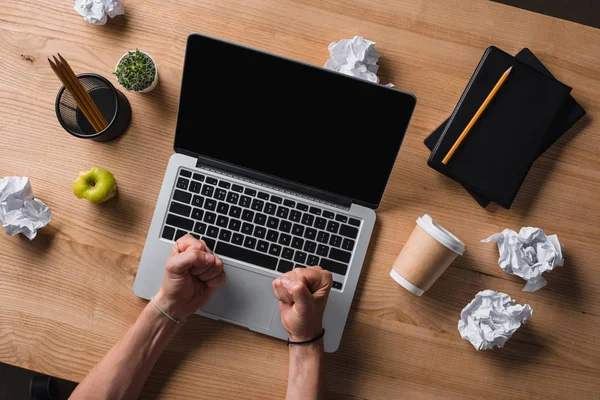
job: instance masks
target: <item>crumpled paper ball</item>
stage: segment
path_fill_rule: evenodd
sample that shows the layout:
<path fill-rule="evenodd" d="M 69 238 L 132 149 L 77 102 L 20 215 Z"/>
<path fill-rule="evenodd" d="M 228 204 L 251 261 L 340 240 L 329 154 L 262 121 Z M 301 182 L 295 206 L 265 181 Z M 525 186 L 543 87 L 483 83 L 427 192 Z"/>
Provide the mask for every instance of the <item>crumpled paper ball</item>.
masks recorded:
<path fill-rule="evenodd" d="M 343 39 L 338 42 L 331 43 L 328 47 L 331 59 L 326 62 L 324 68 L 369 81 L 379 83 L 379 79 L 377 75 L 379 67 L 377 64 L 380 55 L 374 48 L 375 42 L 364 39 L 362 36 L 356 36 L 352 39 Z M 391 83 L 386 86 L 393 86 Z"/>
<path fill-rule="evenodd" d="M 514 231 L 507 229 L 491 236 L 481 242 L 493 242 L 497 243 L 500 256 L 498 262 L 500 267 L 509 274 L 519 276 L 528 282 L 522 291 L 531 292 L 536 291 L 546 286 L 547 282 L 541 274 L 563 265 L 562 246 L 559 242 L 557 235 L 546 236 L 542 229 L 531 227 L 522 227 L 518 234 Z"/>
<path fill-rule="evenodd" d="M 104 25 L 107 21 L 108 17 L 113 18 L 124 13 L 124 5 L 118 0 L 74 0 L 75 4 L 74 8 L 78 13 L 84 17 L 84 20 L 92 24 L 99 25 Z"/>
<path fill-rule="evenodd" d="M 529 304 L 521 305 L 517 304 L 507 294 L 490 290 L 485 290 L 476 294 L 475 298 L 461 311 L 461 317 L 458 323 L 458 329 L 462 338 L 469 341 L 476 350 L 483 350 L 492 349 L 496 346 L 501 348 L 520 326 L 531 318 L 533 312 Z"/>
<path fill-rule="evenodd" d="M 51 214 L 49 207 L 40 200 L 33 198 L 33 193 L 29 182 L 29 178 L 25 177 L 10 176 L 0 180 L 0 221 L 5 232 L 9 235 L 24 234 L 30 241 L 36 237 L 37 230 L 44 227 L 50 222 Z"/>

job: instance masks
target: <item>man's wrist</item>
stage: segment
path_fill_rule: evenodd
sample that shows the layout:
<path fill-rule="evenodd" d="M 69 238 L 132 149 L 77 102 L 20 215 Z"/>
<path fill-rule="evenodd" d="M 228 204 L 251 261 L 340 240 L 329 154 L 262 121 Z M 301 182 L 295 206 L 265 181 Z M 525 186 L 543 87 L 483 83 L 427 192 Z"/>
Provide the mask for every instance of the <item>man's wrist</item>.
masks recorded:
<path fill-rule="evenodd" d="M 163 311 L 173 319 L 178 320 L 182 323 L 186 322 L 189 316 L 184 314 L 179 308 L 173 300 L 172 300 L 160 290 L 154 297 L 154 300 Z"/>

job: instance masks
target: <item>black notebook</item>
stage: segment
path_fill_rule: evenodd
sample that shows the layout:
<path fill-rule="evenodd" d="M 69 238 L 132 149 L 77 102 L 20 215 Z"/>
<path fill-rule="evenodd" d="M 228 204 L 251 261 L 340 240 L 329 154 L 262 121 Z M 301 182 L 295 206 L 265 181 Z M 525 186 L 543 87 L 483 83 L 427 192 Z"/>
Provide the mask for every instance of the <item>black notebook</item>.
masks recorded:
<path fill-rule="evenodd" d="M 570 92 L 571 88 L 545 75 L 496 47 L 490 47 L 486 51 L 459 101 L 430 156 L 428 165 L 463 184 L 467 189 L 472 190 L 508 209 L 512 203 L 535 158 L 545 136 L 559 110 Z M 504 72 L 512 65 L 512 70 L 509 76 L 446 166 L 441 162 L 464 129 Z"/>
<path fill-rule="evenodd" d="M 536 158 L 540 156 L 582 117 L 585 115 L 585 111 L 577 101 L 570 95 L 569 95 L 560 109 L 544 138 L 538 151 Z M 518 60 L 528 65 L 550 77 L 554 78 L 550 72 L 542 63 L 528 48 L 524 48 L 514 57 Z M 431 133 L 424 141 L 429 150 L 433 150 L 443 131 L 448 120 L 446 120 Z M 468 190 L 469 194 L 484 208 L 490 203 L 490 200 L 484 196 L 472 190 Z"/>

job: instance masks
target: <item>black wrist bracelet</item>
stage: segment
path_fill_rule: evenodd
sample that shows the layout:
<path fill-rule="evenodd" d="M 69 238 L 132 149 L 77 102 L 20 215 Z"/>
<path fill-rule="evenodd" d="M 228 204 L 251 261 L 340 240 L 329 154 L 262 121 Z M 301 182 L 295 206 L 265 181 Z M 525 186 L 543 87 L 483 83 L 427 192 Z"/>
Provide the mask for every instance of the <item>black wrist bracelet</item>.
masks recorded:
<path fill-rule="evenodd" d="M 323 337 L 325 333 L 325 329 L 323 328 L 322 332 L 318 335 L 312 339 L 306 341 L 302 341 L 298 342 L 290 341 L 288 337 L 287 343 L 288 347 L 290 344 L 297 345 L 303 345 L 312 343 L 317 341 Z"/>

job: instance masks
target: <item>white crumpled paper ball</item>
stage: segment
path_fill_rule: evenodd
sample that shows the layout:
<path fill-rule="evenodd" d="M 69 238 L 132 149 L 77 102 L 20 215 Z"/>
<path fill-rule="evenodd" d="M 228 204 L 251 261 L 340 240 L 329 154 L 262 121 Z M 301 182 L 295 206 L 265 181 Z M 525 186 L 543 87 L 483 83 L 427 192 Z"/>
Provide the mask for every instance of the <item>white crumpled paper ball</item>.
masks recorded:
<path fill-rule="evenodd" d="M 377 75 L 379 67 L 377 63 L 379 59 L 380 55 L 374 48 L 375 42 L 364 39 L 362 36 L 356 36 L 352 39 L 343 39 L 338 42 L 332 42 L 328 47 L 331 57 L 324 66 L 324 68 L 362 79 L 372 82 L 379 83 L 379 79 Z M 393 86 L 391 83 L 386 86 Z"/>
<path fill-rule="evenodd" d="M 485 290 L 476 294 L 475 298 L 461 311 L 461 317 L 458 323 L 458 329 L 462 338 L 469 341 L 476 350 L 483 350 L 492 349 L 496 346 L 503 347 L 506 342 L 520 326 L 531 318 L 533 312 L 529 304 L 521 305 L 517 304 L 507 294 L 490 290 Z"/>
<path fill-rule="evenodd" d="M 527 281 L 523 291 L 531 292 L 536 291 L 546 286 L 547 282 L 541 274 L 563 265 L 562 246 L 559 242 L 557 235 L 547 236 L 541 228 L 523 227 L 518 234 L 514 231 L 507 229 L 491 236 L 481 242 L 493 242 L 497 243 L 500 256 L 498 262 L 500 267 L 509 274 L 518 276 Z"/>
<path fill-rule="evenodd" d="M 124 13 L 124 5 L 118 0 L 74 0 L 75 4 L 74 8 L 78 13 L 84 17 L 84 20 L 92 24 L 99 25 L 104 25 L 107 21 L 108 17 L 113 18 Z"/>
<path fill-rule="evenodd" d="M 51 214 L 49 207 L 39 199 L 33 198 L 33 194 L 29 180 L 29 178 L 25 177 L 10 176 L 0 179 L 0 221 L 5 232 L 9 235 L 15 235 L 21 233 L 31 240 L 36 237 L 37 230 L 44 227 L 50 222 Z"/>

